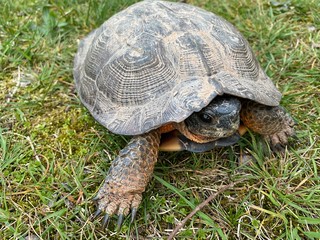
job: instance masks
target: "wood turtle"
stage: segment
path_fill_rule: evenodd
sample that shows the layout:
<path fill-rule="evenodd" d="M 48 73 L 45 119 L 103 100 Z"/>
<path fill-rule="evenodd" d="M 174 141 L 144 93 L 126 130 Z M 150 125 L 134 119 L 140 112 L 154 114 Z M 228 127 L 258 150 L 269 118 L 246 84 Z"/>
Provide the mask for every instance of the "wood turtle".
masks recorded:
<path fill-rule="evenodd" d="M 82 102 L 96 120 L 113 133 L 133 136 L 131 140 L 113 161 L 106 178 L 96 197 L 98 209 L 95 215 L 105 212 L 104 225 L 108 223 L 110 217 L 115 214 L 119 216 L 117 225 L 121 226 L 124 218 L 131 210 L 134 218 L 156 163 L 159 149 L 168 150 L 187 150 L 197 152 L 207 151 L 216 146 L 227 146 L 235 143 L 247 128 L 264 136 L 275 147 L 286 146 L 288 137 L 294 135 L 294 121 L 279 104 L 281 95 L 259 64 L 247 41 L 233 25 L 215 14 L 187 4 L 153 0 L 146 0 L 133 5 L 113 16 L 81 41 L 74 62 L 74 76 L 77 92 Z M 165 132 L 167 137 L 160 138 Z"/>

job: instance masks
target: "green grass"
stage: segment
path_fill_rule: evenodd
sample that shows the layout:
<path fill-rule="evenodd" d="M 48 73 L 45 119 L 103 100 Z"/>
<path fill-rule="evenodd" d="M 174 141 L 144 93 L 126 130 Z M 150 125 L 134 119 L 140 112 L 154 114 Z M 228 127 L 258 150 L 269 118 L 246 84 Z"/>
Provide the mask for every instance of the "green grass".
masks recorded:
<path fill-rule="evenodd" d="M 121 232 L 102 229 L 99 220 L 91 221 L 90 216 L 96 209 L 90 199 L 95 195 L 104 178 L 112 160 L 128 139 L 112 134 L 95 122 L 79 101 L 75 93 L 72 75 L 73 58 L 77 48 L 77 41 L 113 14 L 136 1 L 83 1 L 28 1 L 24 0 L 2 1 L 0 11 L 0 201 L 0 239 L 143 239 L 166 238 L 177 224 L 200 203 L 222 186 L 234 181 L 241 180 L 239 184 L 220 195 L 200 212 L 190 219 L 179 234 L 178 238 L 220 239 L 320 239 L 320 146 L 319 142 L 320 128 L 320 2 L 316 0 L 293 0 L 289 1 L 245 0 L 216 1 L 210 0 L 189 0 L 188 2 L 219 14 L 234 24 L 246 36 L 258 57 L 261 64 L 283 94 L 282 105 L 286 107 L 296 120 L 298 140 L 289 147 L 284 156 L 273 155 L 266 151 L 259 136 L 248 134 L 235 146 L 216 150 L 206 154 L 178 153 L 161 153 L 155 171 L 155 175 L 146 192 L 135 223 L 131 225 L 128 217 Z M 242 165 L 237 165 L 241 156 L 253 156 L 256 160 Z"/>

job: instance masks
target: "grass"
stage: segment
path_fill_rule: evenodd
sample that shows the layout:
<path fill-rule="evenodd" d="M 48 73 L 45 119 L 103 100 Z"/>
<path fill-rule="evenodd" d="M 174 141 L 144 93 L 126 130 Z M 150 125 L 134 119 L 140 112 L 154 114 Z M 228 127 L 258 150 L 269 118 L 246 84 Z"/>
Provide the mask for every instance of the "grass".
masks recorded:
<path fill-rule="evenodd" d="M 91 221 L 90 216 L 96 210 L 90 199 L 95 195 L 105 176 L 110 163 L 127 141 L 124 137 L 113 135 L 94 121 L 79 101 L 75 93 L 72 75 L 72 64 L 78 41 L 107 18 L 134 2 L 129 0 L 87 1 L 18 1 L 1 1 L 0 38 L 0 239 L 165 239 L 177 224 L 200 203 L 222 186 L 234 181 L 241 180 L 239 184 L 220 195 L 187 223 L 176 238 L 217 239 L 320 239 L 320 146 L 319 142 L 320 128 L 320 4 L 318 0 L 269 1 L 265 0 L 231 0 L 226 2 L 206 0 L 189 0 L 188 2 L 219 14 L 234 24 L 246 36 L 258 57 L 261 64 L 283 94 L 282 104 L 296 119 L 298 141 L 293 142 L 282 157 L 266 151 L 259 136 L 248 134 L 237 145 L 202 154 L 183 153 L 161 153 L 153 178 L 144 196 L 136 222 L 130 225 L 128 217 L 121 232 L 102 229 L 99 220 Z M 252 158 L 256 160 L 241 165 L 237 164 L 241 158 Z"/>

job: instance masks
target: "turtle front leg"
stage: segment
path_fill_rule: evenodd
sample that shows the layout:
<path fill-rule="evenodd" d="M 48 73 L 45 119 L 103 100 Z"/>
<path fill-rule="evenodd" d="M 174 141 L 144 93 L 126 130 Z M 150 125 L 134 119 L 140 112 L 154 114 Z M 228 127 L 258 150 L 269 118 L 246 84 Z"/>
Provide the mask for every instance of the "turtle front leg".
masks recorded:
<path fill-rule="evenodd" d="M 271 143 L 271 147 L 275 150 L 281 150 L 288 142 L 288 138 L 295 135 L 294 127 L 295 123 L 291 116 L 285 111 L 283 107 L 279 106 L 272 107 L 264 105 L 251 101 L 247 101 L 242 104 L 241 115 L 241 119 L 244 124 L 250 129 L 262 135 Z"/>
<path fill-rule="evenodd" d="M 118 214 L 118 227 L 121 227 L 125 216 L 132 210 L 132 221 L 133 221 L 142 198 L 142 194 L 145 190 L 154 170 L 154 166 L 157 160 L 160 141 L 160 130 L 155 130 L 145 134 L 133 137 L 126 147 L 120 151 L 118 155 L 113 162 L 109 170 L 103 186 L 99 190 L 97 195 L 94 200 L 97 200 L 98 205 L 98 209 L 95 215 L 96 216 L 105 211 L 105 216 L 103 220 L 103 226 L 106 227 L 109 221 L 109 217 L 115 214 Z"/>

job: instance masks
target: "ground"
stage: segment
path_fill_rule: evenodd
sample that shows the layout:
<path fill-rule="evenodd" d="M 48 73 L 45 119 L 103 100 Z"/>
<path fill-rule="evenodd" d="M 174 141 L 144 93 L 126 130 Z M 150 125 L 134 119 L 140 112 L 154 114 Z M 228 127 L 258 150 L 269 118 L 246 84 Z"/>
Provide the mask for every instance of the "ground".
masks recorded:
<path fill-rule="evenodd" d="M 176 238 L 220 239 L 320 239 L 320 145 L 319 141 L 320 127 L 320 2 L 316 0 L 271 1 L 267 0 L 230 0 L 225 2 L 208 0 L 188 0 L 187 2 L 219 14 L 234 24 L 248 39 L 262 66 L 283 94 L 282 104 L 292 115 L 296 121 L 297 140 L 292 140 L 284 155 L 272 154 L 259 136 L 248 133 L 237 145 L 201 154 L 184 153 L 161 153 L 153 178 L 145 194 L 135 223 L 130 225 L 130 216 L 125 220 L 123 228 L 116 232 L 112 223 L 109 230 L 101 229 L 100 218 L 93 221 L 90 217 L 96 209 L 91 200 L 101 185 L 112 160 L 129 139 L 112 134 L 95 122 L 80 102 L 75 92 L 72 74 L 73 59 L 78 41 L 112 15 L 134 2 L 129 0 L 87 1 L 53 1 L 17 0 L 13 1 L 1 1 L 0 36 L 0 228 L 0 239 L 163 239 L 198 205 L 223 186 L 233 182 L 240 181 L 233 187 L 220 194 L 187 222 Z"/>

